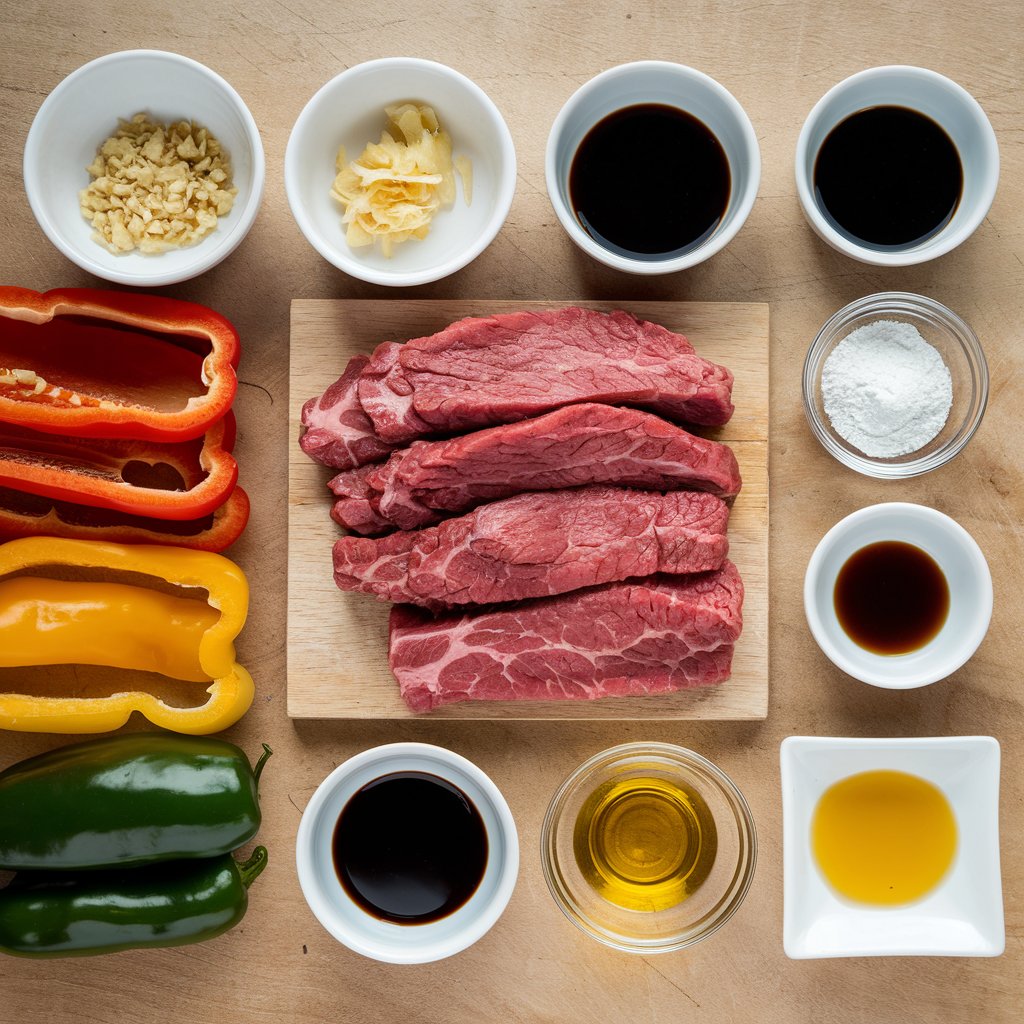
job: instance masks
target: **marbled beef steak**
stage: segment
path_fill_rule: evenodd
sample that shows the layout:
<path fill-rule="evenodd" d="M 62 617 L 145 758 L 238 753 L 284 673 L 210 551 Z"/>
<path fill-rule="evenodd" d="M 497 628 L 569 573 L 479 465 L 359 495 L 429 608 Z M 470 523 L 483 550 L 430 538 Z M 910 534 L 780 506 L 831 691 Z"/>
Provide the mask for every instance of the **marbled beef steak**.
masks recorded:
<path fill-rule="evenodd" d="M 522 494 L 487 504 L 470 513 L 421 530 L 397 532 L 378 539 L 346 535 L 334 544 L 334 579 L 342 590 L 370 593 L 380 599 L 436 607 L 504 602 L 563 593 L 584 587 L 656 573 L 693 573 L 718 569 L 728 553 L 727 526 L 730 508 L 720 499 L 708 493 L 676 491 L 665 494 L 614 487 L 596 486 L 576 489 Z"/>
<path fill-rule="evenodd" d="M 392 454 L 386 463 L 347 471 L 332 479 L 330 487 L 338 497 L 331 514 L 338 523 L 358 533 L 371 534 L 393 528 L 414 529 L 440 521 L 446 513 L 456 513 L 517 493 L 602 483 L 652 490 L 694 489 L 732 498 L 739 492 L 741 481 L 735 456 L 727 446 L 696 436 L 652 414 L 633 409 L 586 403 L 567 407 L 517 423 L 489 428 L 445 441 L 418 441 Z"/>
<path fill-rule="evenodd" d="M 723 425 L 733 413 L 731 372 L 696 355 L 686 338 L 621 311 L 603 313 L 571 307 L 557 311 L 507 314 L 460 320 L 434 335 L 404 343 L 384 342 L 353 377 L 350 369 L 327 393 L 307 403 L 302 420 L 308 428 L 327 432 L 302 446 L 312 457 L 343 470 L 384 458 L 389 448 L 422 437 L 448 435 L 502 423 L 515 422 L 569 404 L 596 402 L 641 406 L 676 421 L 708 425 Z M 337 444 L 327 443 L 330 432 L 335 431 Z"/>
<path fill-rule="evenodd" d="M 560 700 L 655 694 L 719 683 L 730 674 L 733 646 L 742 628 L 743 586 L 735 566 L 727 561 L 719 571 L 686 577 L 660 577 L 603 586 L 500 608 L 434 616 L 418 608 L 398 604 L 391 612 L 389 660 L 407 705 L 420 712 L 463 700 Z"/>

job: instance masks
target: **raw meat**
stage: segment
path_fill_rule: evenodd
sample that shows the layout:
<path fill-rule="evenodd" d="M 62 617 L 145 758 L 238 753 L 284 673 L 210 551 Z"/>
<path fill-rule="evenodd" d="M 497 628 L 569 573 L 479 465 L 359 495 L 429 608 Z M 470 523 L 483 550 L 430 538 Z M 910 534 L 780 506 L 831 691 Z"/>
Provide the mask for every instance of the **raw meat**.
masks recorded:
<path fill-rule="evenodd" d="M 546 490 L 597 483 L 608 483 L 653 490 L 696 489 L 731 498 L 739 492 L 741 481 L 735 457 L 729 447 L 694 435 L 653 415 L 637 410 L 590 403 L 570 406 L 518 423 L 498 426 L 444 441 L 416 441 L 408 448 L 394 452 L 386 463 L 347 471 L 334 478 L 329 485 L 339 499 L 332 508 L 333 519 L 356 533 L 371 534 L 395 527 L 407 530 L 439 522 L 444 513 L 465 511 L 483 503 L 525 491 Z"/>
<path fill-rule="evenodd" d="M 612 487 L 589 487 L 518 495 L 480 507 L 471 513 L 419 531 L 400 531 L 379 539 L 345 536 L 334 544 L 334 578 L 340 589 L 370 593 L 383 600 L 405 601 L 432 607 L 512 601 L 567 592 L 584 587 L 661 572 L 690 573 L 719 569 L 727 554 L 728 505 L 708 493 L 679 491 L 666 494 Z"/>
<path fill-rule="evenodd" d="M 684 337 L 620 311 L 608 314 L 572 307 L 560 311 L 502 314 L 486 318 L 466 318 L 429 337 L 378 347 L 358 382 L 359 401 L 381 439 L 394 444 L 433 434 L 448 434 L 519 420 L 565 405 L 587 401 L 632 404 L 652 409 L 674 420 L 709 425 L 725 424 L 734 410 L 730 399 L 733 377 L 727 369 L 698 357 Z"/>
<path fill-rule="evenodd" d="M 382 516 L 378 510 L 380 493 L 370 482 L 370 477 L 380 468 L 380 464 L 369 464 L 341 472 L 328 483 L 337 499 L 331 509 L 331 516 L 337 523 L 358 534 L 367 535 L 382 533 L 394 528 L 395 524 Z M 405 454 L 406 449 L 397 454 Z"/>
<path fill-rule="evenodd" d="M 687 577 L 656 577 L 629 583 L 617 583 L 483 612 L 451 613 L 436 618 L 410 605 L 397 605 L 391 612 L 389 658 L 404 699 L 413 710 L 420 712 L 463 700 L 561 700 L 654 694 L 719 683 L 730 675 L 733 646 L 741 633 L 743 589 L 736 567 L 727 561 L 720 571 Z"/>
<path fill-rule="evenodd" d="M 343 375 L 320 396 L 309 399 L 303 406 L 301 422 L 305 429 L 299 441 L 301 449 L 314 460 L 338 469 L 347 469 L 386 458 L 395 448 L 376 436 L 371 422 L 359 403 L 357 392 L 357 386 L 360 375 L 370 361 L 369 356 L 357 355 L 350 360 Z"/>

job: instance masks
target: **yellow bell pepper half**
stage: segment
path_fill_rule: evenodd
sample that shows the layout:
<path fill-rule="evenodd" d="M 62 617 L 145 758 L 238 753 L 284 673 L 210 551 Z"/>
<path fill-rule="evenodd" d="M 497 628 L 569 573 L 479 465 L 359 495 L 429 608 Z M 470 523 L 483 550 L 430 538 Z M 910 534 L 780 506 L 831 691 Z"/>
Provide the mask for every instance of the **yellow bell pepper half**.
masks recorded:
<path fill-rule="evenodd" d="M 230 560 L 210 552 L 158 545 L 127 545 L 32 536 L 0 545 L 0 669 L 43 665 L 82 664 L 151 672 L 186 681 L 209 682 L 209 698 L 201 707 L 171 707 L 149 692 L 138 690 L 101 697 L 43 697 L 7 692 L 0 672 L 0 728 L 34 732 L 87 733 L 118 729 L 136 710 L 158 726 L 184 733 L 203 734 L 221 731 L 237 721 L 250 706 L 255 692 L 250 674 L 235 661 L 234 641 L 246 621 L 249 588 L 243 572 Z M 84 570 L 91 574 L 140 574 L 182 589 L 204 588 L 207 602 L 128 582 L 73 578 Z M 70 570 L 70 578 L 52 578 L 54 570 Z"/>

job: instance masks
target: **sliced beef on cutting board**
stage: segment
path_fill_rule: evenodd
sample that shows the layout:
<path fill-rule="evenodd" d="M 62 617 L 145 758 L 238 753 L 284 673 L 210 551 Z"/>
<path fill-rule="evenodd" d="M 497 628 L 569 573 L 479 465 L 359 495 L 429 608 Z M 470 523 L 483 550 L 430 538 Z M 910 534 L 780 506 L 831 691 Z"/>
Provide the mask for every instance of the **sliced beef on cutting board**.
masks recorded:
<path fill-rule="evenodd" d="M 465 515 L 419 531 L 400 531 L 378 539 L 346 535 L 334 544 L 334 579 L 342 590 L 370 593 L 382 600 L 409 602 L 432 607 L 512 601 L 567 592 L 584 587 L 656 573 L 694 573 L 720 568 L 727 554 L 728 505 L 708 493 L 679 491 L 666 494 L 612 487 L 585 488 L 522 494 L 485 505 Z"/>
<path fill-rule="evenodd" d="M 589 401 L 643 406 L 678 421 L 709 425 L 723 425 L 733 413 L 731 371 L 696 355 L 686 338 L 620 311 L 604 313 L 572 307 L 552 312 L 523 312 L 460 320 L 433 336 L 410 341 L 399 347 L 378 348 L 358 380 L 359 401 L 373 423 L 377 436 L 392 444 L 434 434 L 450 434 L 519 420 L 565 405 Z"/>
<path fill-rule="evenodd" d="M 696 436 L 652 414 L 633 409 L 589 403 L 567 407 L 514 424 L 501 425 L 443 441 L 419 441 L 392 454 L 386 463 L 350 470 L 335 477 L 329 485 L 338 498 L 331 513 L 336 521 L 357 533 L 372 534 L 396 527 L 407 530 L 438 522 L 447 513 L 459 512 L 517 493 L 607 483 L 652 490 L 695 489 L 731 498 L 739 492 L 741 480 L 735 456 L 727 446 Z"/>
<path fill-rule="evenodd" d="M 314 460 L 338 469 L 347 469 L 387 458 L 395 447 L 383 441 L 375 434 L 372 423 L 359 403 L 357 389 L 359 377 L 370 361 L 368 356 L 361 355 L 351 358 L 343 375 L 320 396 L 309 399 L 303 406 L 301 420 L 304 430 L 299 442 L 303 451 Z"/>
<path fill-rule="evenodd" d="M 344 471 L 330 480 L 329 487 L 337 498 L 331 509 L 331 517 L 340 525 L 358 534 L 369 535 L 384 533 L 394 529 L 395 524 L 380 514 L 378 506 L 381 493 L 370 483 L 370 477 L 380 468 L 380 464 L 371 464 Z"/>
<path fill-rule="evenodd" d="M 497 609 L 437 616 L 408 605 L 397 605 L 390 614 L 389 660 L 404 699 L 415 712 L 465 700 L 557 700 L 657 694 L 718 683 L 730 676 L 733 647 L 741 632 L 743 589 L 736 567 L 727 561 L 720 571 L 687 577 L 658 577 L 627 583 L 616 583 Z"/>

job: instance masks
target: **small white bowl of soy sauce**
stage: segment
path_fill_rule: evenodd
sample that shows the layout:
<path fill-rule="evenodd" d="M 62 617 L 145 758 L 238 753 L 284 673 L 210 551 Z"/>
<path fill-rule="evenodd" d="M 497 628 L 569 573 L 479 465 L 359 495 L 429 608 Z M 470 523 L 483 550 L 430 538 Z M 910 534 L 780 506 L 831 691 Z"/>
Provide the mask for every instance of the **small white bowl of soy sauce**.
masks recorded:
<path fill-rule="evenodd" d="M 865 683 L 888 689 L 913 689 L 950 677 L 972 657 L 987 633 L 993 609 L 993 586 L 987 562 L 978 544 L 963 527 L 947 515 L 927 506 L 897 502 L 871 505 L 849 515 L 827 531 L 810 558 L 804 580 L 804 606 L 809 629 L 822 651 L 841 671 Z"/>
<path fill-rule="evenodd" d="M 564 105 L 551 127 L 546 150 L 546 186 L 557 217 L 573 241 L 590 256 L 609 267 L 640 275 L 666 274 L 686 269 L 711 258 L 736 236 L 753 206 L 760 180 L 760 155 L 754 130 L 742 106 L 722 85 L 698 70 L 671 62 L 641 61 L 610 68 L 583 85 Z"/>
<path fill-rule="evenodd" d="M 367 958 L 390 963 L 428 963 L 448 957 L 477 942 L 496 922 L 509 902 L 519 870 L 518 834 L 506 801 L 491 779 L 473 763 L 446 748 L 420 743 L 394 743 L 361 751 L 336 768 L 315 791 L 302 815 L 296 842 L 297 874 L 306 902 L 325 929 L 338 941 Z"/>
<path fill-rule="evenodd" d="M 964 242 L 984 220 L 995 196 L 999 174 L 999 154 L 995 134 L 981 106 L 962 86 L 931 70 L 907 65 L 870 68 L 845 79 L 826 93 L 812 109 L 800 132 L 795 155 L 795 175 L 800 202 L 809 225 L 830 246 L 859 261 L 878 266 L 910 266 L 944 255 Z"/>

